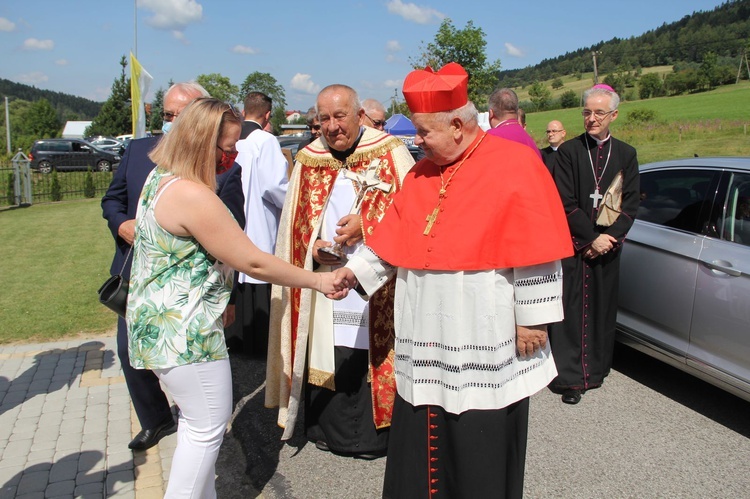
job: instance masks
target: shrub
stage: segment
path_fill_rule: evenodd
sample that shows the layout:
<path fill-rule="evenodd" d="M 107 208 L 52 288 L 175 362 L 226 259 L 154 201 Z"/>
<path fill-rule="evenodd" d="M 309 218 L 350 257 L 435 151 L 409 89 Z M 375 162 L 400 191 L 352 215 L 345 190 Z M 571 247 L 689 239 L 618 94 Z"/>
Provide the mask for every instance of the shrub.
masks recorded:
<path fill-rule="evenodd" d="M 7 202 L 8 205 L 15 205 L 15 193 L 14 184 L 15 178 L 14 173 L 10 172 L 12 173 L 8 173 L 7 188 L 6 190 Z"/>
<path fill-rule="evenodd" d="M 561 78 L 560 79 L 559 77 L 554 79 L 551 85 L 553 89 L 558 90 L 556 89 L 560 89 L 564 87 L 564 84 Z"/>
<path fill-rule="evenodd" d="M 567 90 L 561 94 L 560 99 L 560 104 L 562 108 L 574 108 L 578 106 L 579 100 L 578 96 L 575 91 L 571 90 Z"/>
<path fill-rule="evenodd" d="M 649 109 L 636 108 L 629 111 L 626 120 L 626 124 L 637 124 L 656 121 L 657 114 L 655 110 Z"/>
<path fill-rule="evenodd" d="M 89 168 L 85 175 L 84 182 L 84 187 L 83 189 L 84 193 L 84 197 L 91 198 L 95 197 L 96 193 L 96 189 L 94 184 L 93 177 L 91 170 L 91 168 Z"/>
<path fill-rule="evenodd" d="M 60 183 L 56 171 L 53 171 L 52 174 L 50 186 L 50 197 L 51 201 L 61 201 L 63 196 L 62 195 Z"/>

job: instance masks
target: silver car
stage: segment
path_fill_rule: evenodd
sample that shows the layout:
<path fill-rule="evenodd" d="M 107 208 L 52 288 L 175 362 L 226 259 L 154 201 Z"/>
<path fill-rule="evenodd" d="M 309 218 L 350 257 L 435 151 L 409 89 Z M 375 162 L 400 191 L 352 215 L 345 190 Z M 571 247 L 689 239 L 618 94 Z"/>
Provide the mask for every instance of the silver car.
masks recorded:
<path fill-rule="evenodd" d="M 636 220 L 624 245 L 621 261 L 618 316 L 618 337 L 620 341 L 750 401 L 750 158 L 693 158 L 641 165 L 641 203 Z"/>

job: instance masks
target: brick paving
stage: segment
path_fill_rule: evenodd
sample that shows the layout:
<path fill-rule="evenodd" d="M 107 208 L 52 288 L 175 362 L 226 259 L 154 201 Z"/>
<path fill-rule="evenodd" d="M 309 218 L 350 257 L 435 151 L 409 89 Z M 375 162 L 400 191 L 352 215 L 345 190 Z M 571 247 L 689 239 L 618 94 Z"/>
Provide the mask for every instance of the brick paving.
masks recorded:
<path fill-rule="evenodd" d="M 176 434 L 163 438 L 158 445 L 144 452 L 132 452 L 126 445 L 140 429 L 116 355 L 116 342 L 114 335 L 106 337 L 29 345 L 0 346 L 0 498 L 34 499 L 83 497 L 92 499 L 110 497 L 133 499 L 153 499 L 163 497 L 172 455 L 176 444 Z"/>

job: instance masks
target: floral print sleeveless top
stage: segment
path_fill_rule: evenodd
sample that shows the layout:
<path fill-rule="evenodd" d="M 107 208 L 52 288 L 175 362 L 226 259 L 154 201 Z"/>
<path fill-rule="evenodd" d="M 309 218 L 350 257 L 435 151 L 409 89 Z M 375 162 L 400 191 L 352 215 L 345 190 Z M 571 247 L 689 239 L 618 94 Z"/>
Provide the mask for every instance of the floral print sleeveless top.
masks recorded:
<path fill-rule="evenodd" d="M 173 175 L 158 167 L 149 174 L 140 197 L 137 211 L 133 258 L 126 316 L 128 330 L 130 364 L 137 369 L 161 369 L 228 358 L 223 329 L 222 314 L 227 305 L 231 290 L 233 275 L 232 269 L 217 261 L 192 237 L 175 236 L 160 226 L 154 215 L 154 209 L 161 195 L 177 178 L 169 179 L 159 191 L 160 180 Z"/>

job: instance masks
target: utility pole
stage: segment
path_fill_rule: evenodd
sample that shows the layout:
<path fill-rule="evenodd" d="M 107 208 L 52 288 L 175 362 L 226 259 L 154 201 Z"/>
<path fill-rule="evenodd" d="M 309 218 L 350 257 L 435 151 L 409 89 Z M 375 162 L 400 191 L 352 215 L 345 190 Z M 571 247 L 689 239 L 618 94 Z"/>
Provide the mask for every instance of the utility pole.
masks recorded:
<path fill-rule="evenodd" d="M 392 98 L 392 110 L 391 115 L 392 117 L 395 113 L 396 115 L 396 101 L 398 94 L 398 88 L 394 89 L 394 95 Z"/>
<path fill-rule="evenodd" d="M 11 151 L 11 137 L 10 132 L 9 109 L 9 103 L 8 98 L 6 95 L 4 99 L 5 107 L 5 120 L 7 147 L 7 152 L 10 157 Z"/>
<path fill-rule="evenodd" d="M 736 80 L 736 84 L 739 83 L 739 82 L 741 71 L 743 60 L 744 60 L 749 80 L 750 78 L 750 66 L 748 65 L 747 50 L 748 49 L 743 49 L 742 55 L 741 55 L 739 64 L 737 77 Z"/>
<path fill-rule="evenodd" d="M 594 72 L 594 84 L 598 84 L 598 76 L 597 61 L 596 57 L 599 52 L 595 51 L 592 51 L 593 64 Z"/>

